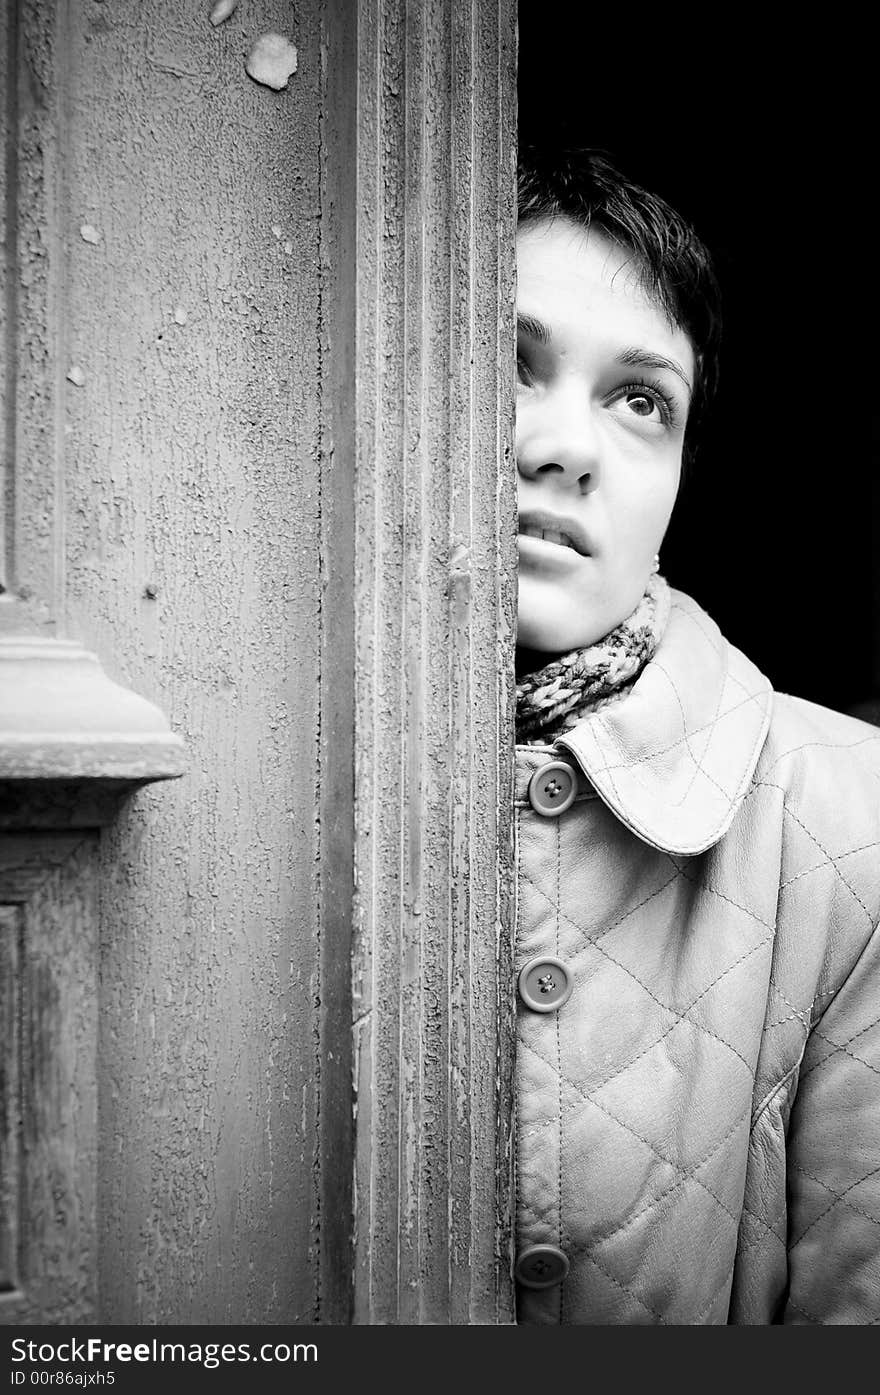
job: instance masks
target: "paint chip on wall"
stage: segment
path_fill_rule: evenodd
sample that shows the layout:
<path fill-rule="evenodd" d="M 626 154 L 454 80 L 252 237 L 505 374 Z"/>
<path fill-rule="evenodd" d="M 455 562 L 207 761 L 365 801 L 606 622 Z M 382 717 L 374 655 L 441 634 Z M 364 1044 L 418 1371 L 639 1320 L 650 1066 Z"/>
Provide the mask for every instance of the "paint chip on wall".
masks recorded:
<path fill-rule="evenodd" d="M 178 305 L 175 309 L 173 317 L 176 324 L 182 326 L 186 324 L 188 318 L 186 310 L 181 306 Z"/>
<path fill-rule="evenodd" d="M 77 365 L 72 365 L 66 376 L 68 381 L 75 385 L 80 387 L 84 385 L 85 381 L 85 375 L 83 369 Z"/>
<path fill-rule="evenodd" d="M 84 224 L 80 226 L 80 234 L 83 240 L 88 243 L 94 245 L 98 244 L 101 240 L 101 234 L 95 227 L 89 224 Z"/>
<path fill-rule="evenodd" d="M 257 39 L 251 49 L 246 64 L 246 71 L 253 80 L 274 90 L 281 90 L 287 87 L 289 77 L 297 71 L 297 49 L 288 39 L 276 33 L 268 33 Z"/>
<path fill-rule="evenodd" d="M 209 16 L 211 25 L 217 27 L 228 19 L 237 7 L 238 0 L 217 0 L 217 2 L 213 7 Z"/>

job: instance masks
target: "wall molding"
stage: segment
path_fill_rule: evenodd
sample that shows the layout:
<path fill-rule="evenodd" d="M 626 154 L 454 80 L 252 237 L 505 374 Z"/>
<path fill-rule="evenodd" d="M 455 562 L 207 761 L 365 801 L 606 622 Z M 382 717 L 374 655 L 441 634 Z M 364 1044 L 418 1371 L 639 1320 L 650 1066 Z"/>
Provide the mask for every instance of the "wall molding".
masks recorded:
<path fill-rule="evenodd" d="M 69 125 L 63 55 L 68 51 L 68 7 L 35 0 L 12 0 L 0 17 L 0 141 L 6 194 L 1 214 L 4 235 L 0 252 L 0 297 L 5 325 L 0 340 L 0 416 L 3 422 L 3 456 L 0 474 L 0 828 L 77 827 L 86 819 L 107 823 L 124 795 L 145 782 L 183 774 L 183 745 L 156 706 L 108 679 L 97 658 L 74 641 L 54 638 L 64 616 L 64 405 L 71 387 L 64 306 L 71 236 L 79 236 L 70 223 L 65 144 Z"/>
<path fill-rule="evenodd" d="M 83 826 L 84 818 L 94 827 L 111 820 L 121 797 L 146 782 L 177 777 L 184 773 L 184 743 L 171 729 L 162 713 L 152 703 L 109 679 L 95 656 L 74 641 L 15 634 L 0 636 L 0 828 Z"/>
<path fill-rule="evenodd" d="M 356 363 L 353 411 L 355 643 L 353 1069 L 356 1094 L 354 1322 L 363 1323 L 506 1323 L 514 1321 L 511 1267 L 513 1037 L 512 888 L 513 651 L 515 639 L 515 480 L 511 462 L 514 398 L 515 6 L 510 0 L 361 0 L 357 13 Z"/>
<path fill-rule="evenodd" d="M 53 834 L 9 834 L 0 841 L 0 1020 L 3 1024 L 4 1088 L 0 1111 L 3 1146 L 0 1162 L 0 1325 L 94 1323 L 97 1316 L 97 1086 L 94 1063 L 98 1033 L 97 949 L 95 851 L 97 832 Z"/>

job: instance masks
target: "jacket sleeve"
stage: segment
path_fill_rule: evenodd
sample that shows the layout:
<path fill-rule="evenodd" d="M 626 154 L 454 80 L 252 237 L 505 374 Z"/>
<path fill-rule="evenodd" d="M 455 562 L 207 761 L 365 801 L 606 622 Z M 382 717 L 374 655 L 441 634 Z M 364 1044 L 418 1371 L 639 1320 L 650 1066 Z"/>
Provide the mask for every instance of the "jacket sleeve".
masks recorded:
<path fill-rule="evenodd" d="M 788 1129 L 787 1162 L 789 1283 L 782 1321 L 795 1324 L 870 1324 L 880 1322 L 880 930 L 876 929 L 841 986 L 817 1000 L 815 1020 L 804 1051 Z"/>

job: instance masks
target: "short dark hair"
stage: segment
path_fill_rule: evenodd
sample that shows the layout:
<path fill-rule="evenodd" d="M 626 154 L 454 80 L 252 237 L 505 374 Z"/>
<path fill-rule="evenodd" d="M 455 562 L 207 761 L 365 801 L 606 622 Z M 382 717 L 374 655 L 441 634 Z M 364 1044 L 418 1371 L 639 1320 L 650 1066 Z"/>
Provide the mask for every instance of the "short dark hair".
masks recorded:
<path fill-rule="evenodd" d="M 717 387 L 721 325 L 721 294 L 709 252 L 690 224 L 665 201 L 624 177 L 605 152 L 588 147 L 550 152 L 530 148 L 520 152 L 518 176 L 518 224 L 564 216 L 584 226 L 596 228 L 610 240 L 632 251 L 639 265 L 645 292 L 655 299 L 672 322 L 689 335 L 696 357 L 696 381 L 686 429 L 686 456 L 692 459 L 699 428 Z"/>

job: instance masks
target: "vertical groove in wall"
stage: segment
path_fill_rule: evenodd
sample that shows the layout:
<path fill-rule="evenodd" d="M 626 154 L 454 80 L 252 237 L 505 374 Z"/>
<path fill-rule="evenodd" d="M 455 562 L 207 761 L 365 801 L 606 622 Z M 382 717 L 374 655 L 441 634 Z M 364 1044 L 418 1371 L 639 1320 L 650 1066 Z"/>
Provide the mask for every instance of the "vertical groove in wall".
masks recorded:
<path fill-rule="evenodd" d="M 357 693 L 355 804 L 355 1079 L 357 1088 L 355 1321 L 363 1322 L 503 1322 L 513 1320 L 509 1264 L 512 1048 L 510 912 L 513 620 L 515 602 L 512 407 L 513 154 L 515 143 L 515 6 L 507 0 L 360 1 L 358 57 L 358 253 L 356 501 Z"/>
<path fill-rule="evenodd" d="M 14 546 L 18 593 L 37 615 L 50 615 L 54 593 L 54 528 L 57 522 L 54 492 L 54 405 L 53 244 L 54 186 L 57 133 L 56 106 L 57 81 L 55 16 L 36 0 L 22 0 L 18 30 L 18 104 L 17 309 L 17 371 L 15 375 L 15 479 Z"/>
<path fill-rule="evenodd" d="M 515 1303 L 512 1280 L 514 1257 L 515 1158 L 514 1139 L 515 1120 L 514 1069 L 516 1033 L 516 999 L 513 974 L 516 925 L 514 787 L 515 691 L 514 682 L 517 600 L 515 583 L 497 588 L 495 613 L 492 619 L 499 661 L 492 691 L 499 715 L 499 738 L 494 751 L 499 806 L 509 812 L 498 830 L 499 871 L 495 883 L 496 962 L 510 970 L 498 976 L 495 988 L 499 1027 L 496 1045 L 495 1082 L 496 1098 L 495 1251 L 503 1277 L 496 1290 L 497 1321 L 514 1321 Z M 514 430 L 515 395 L 516 289 L 514 239 L 516 222 L 517 102 L 518 30 L 516 0 L 497 0 L 497 34 L 493 100 L 500 132 L 510 131 L 510 139 L 498 141 L 500 217 L 496 218 L 494 251 L 498 270 L 499 310 L 491 343 L 499 369 L 500 397 L 489 403 L 494 422 L 499 557 L 510 578 L 516 572 L 518 528 Z"/>
<path fill-rule="evenodd" d="M 22 906 L 0 904 L 0 1047 L 3 1053 L 3 1087 L 0 1091 L 0 1294 L 7 1295 L 19 1288 L 21 1267 L 22 1198 L 23 1185 L 20 1127 L 22 1106 L 21 1059 L 22 1010 Z"/>
<path fill-rule="evenodd" d="M 51 437 L 46 450 L 51 452 L 53 516 L 50 567 L 51 587 L 50 600 L 51 614 L 63 625 L 66 597 L 66 430 L 67 416 L 68 318 L 63 308 L 68 302 L 69 247 L 72 230 L 69 178 L 72 137 L 73 104 L 67 65 L 57 57 L 71 52 L 70 0 L 55 0 L 53 41 L 55 70 L 53 163 L 51 189 L 49 254 L 52 272 L 49 288 L 49 366 L 52 376 L 51 392 L 52 414 L 49 424 Z"/>
<path fill-rule="evenodd" d="M 66 3 L 49 4 L 46 0 L 20 0 L 9 8 L 7 62 L 16 64 L 6 87 L 16 92 L 7 98 L 6 171 L 11 178 L 6 197 L 7 233 L 12 251 L 7 264 L 6 308 L 9 313 L 6 342 L 6 426 L 5 545 L 11 558 L 15 591 L 3 620 L 37 625 L 45 634 L 58 613 L 60 518 L 58 487 L 61 393 L 66 368 L 59 360 L 59 284 L 62 243 L 66 230 L 60 182 L 59 140 L 63 123 L 59 102 L 68 75 L 57 54 L 63 50 Z"/>
<path fill-rule="evenodd" d="M 323 10 L 321 168 L 320 386 L 321 402 L 320 443 L 321 650 L 319 764 L 320 884 L 320 1009 L 318 1051 L 318 1248 L 316 1321 L 348 1324 L 352 1309 L 353 1144 L 351 951 L 352 947 L 354 748 L 354 401 L 356 174 L 353 153 L 356 141 L 356 29 L 348 0 L 328 0 Z"/>
<path fill-rule="evenodd" d="M 5 319 L 0 347 L 3 357 L 0 367 L 0 412 L 3 422 L 4 451 L 2 489 L 0 496 L 0 578 L 5 594 L 14 581 L 15 442 L 16 438 L 15 395 L 17 312 L 17 200 L 18 184 L 17 161 L 18 89 L 16 77 L 18 68 L 18 3 L 0 6 L 0 85 L 4 94 L 0 116 L 0 138 L 3 150 L 4 195 L 0 212 L 3 220 L 0 242 L 0 301 Z"/>

